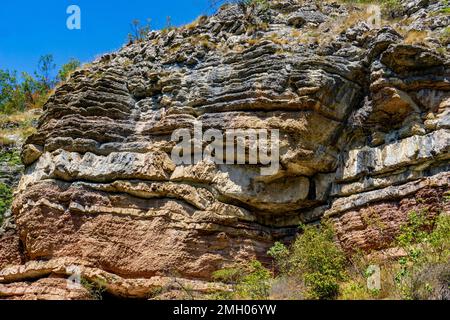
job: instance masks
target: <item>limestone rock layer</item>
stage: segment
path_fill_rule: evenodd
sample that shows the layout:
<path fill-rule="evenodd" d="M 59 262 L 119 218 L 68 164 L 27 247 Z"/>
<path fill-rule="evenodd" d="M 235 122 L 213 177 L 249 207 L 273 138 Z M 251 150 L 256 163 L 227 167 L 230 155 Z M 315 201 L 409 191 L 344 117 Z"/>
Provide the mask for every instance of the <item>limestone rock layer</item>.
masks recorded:
<path fill-rule="evenodd" d="M 37 131 L 24 144 L 22 155 L 26 168 L 18 188 L 13 206 L 13 219 L 2 232 L 0 243 L 0 297 L 19 299 L 47 298 L 84 299 L 89 292 L 68 289 L 64 284 L 73 265 L 80 266 L 83 278 L 104 283 L 110 295 L 148 299 L 156 289 L 165 286 L 175 289 L 181 280 L 199 294 L 224 288 L 210 282 L 212 271 L 255 258 L 270 263 L 266 253 L 275 241 L 289 242 L 296 236 L 299 223 L 314 223 L 327 216 L 335 224 L 338 238 L 344 249 L 384 250 L 412 210 L 427 210 L 432 215 L 449 213 L 449 205 L 441 200 L 449 190 L 450 126 L 450 56 L 439 49 L 448 46 L 438 35 L 448 26 L 449 16 L 442 13 L 443 4 L 438 1 L 403 1 L 401 13 L 411 31 L 419 27 L 430 36 L 429 40 L 412 45 L 399 30 L 405 25 L 370 26 L 366 19 L 365 8 L 336 3 L 271 1 L 268 8 L 254 7 L 246 10 L 234 5 L 226 6 L 210 17 L 202 17 L 189 26 L 150 33 L 145 41 L 128 44 L 118 51 L 104 56 L 74 72 L 67 82 L 58 87 L 47 103 Z M 177 165 L 171 157 L 173 130 L 184 128 L 192 129 L 199 120 L 204 129 L 278 129 L 280 133 L 280 171 L 270 176 L 261 175 L 261 165 L 215 164 L 206 160 L 190 165 Z M 387 227 L 383 231 L 367 222 L 367 217 L 381 221 Z"/>

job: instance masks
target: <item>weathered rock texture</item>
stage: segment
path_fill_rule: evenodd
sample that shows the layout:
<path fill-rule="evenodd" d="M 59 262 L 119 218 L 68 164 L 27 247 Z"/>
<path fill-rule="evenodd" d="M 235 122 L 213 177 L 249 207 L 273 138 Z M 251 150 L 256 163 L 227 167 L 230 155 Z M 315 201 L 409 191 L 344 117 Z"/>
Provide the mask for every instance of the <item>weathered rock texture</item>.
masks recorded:
<path fill-rule="evenodd" d="M 398 11 L 405 19 L 395 25 L 371 28 L 364 22 L 367 17 L 365 9 L 342 4 L 289 1 L 272 1 L 268 10 L 227 6 L 213 16 L 200 18 L 194 24 L 175 30 L 150 33 L 146 41 L 127 45 L 116 53 L 108 54 L 73 74 L 48 101 L 37 132 L 27 140 L 22 153 L 26 168 L 13 207 L 16 231 L 4 234 L 0 247 L 0 298 L 83 298 L 86 292 L 61 288 L 61 279 L 70 275 L 67 266 L 82 265 L 83 276 L 93 282 L 104 281 L 108 293 L 119 296 L 146 298 L 169 283 L 188 282 L 193 292 L 202 293 L 218 289 L 209 283 L 213 271 L 238 262 L 256 258 L 267 262 L 266 251 L 276 241 L 289 241 L 295 236 L 299 222 L 312 223 L 326 216 L 335 223 L 339 239 L 345 249 L 385 249 L 411 210 L 428 210 L 431 216 L 450 211 L 442 199 L 449 189 L 450 125 L 450 61 L 445 52 L 446 40 L 441 36 L 450 19 L 442 13 L 443 3 L 436 1 L 408 1 Z M 219 165 L 203 162 L 190 166 L 176 166 L 169 157 L 172 149 L 171 133 L 178 128 L 191 128 L 195 120 L 203 121 L 203 129 L 280 129 L 280 171 L 274 176 L 261 176 L 258 165 Z M 408 44 L 403 35 L 418 28 L 429 35 L 420 44 Z"/>

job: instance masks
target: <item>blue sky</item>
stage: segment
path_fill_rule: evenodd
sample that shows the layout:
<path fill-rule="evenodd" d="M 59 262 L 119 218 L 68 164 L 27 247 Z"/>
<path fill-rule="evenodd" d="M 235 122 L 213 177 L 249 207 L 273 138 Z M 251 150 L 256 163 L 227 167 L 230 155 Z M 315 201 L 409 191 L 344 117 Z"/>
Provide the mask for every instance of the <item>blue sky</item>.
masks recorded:
<path fill-rule="evenodd" d="M 200 15 L 213 13 L 208 0 L 126 0 L 122 1 L 106 0 L 43 0 L 39 1 L 25 0 L 2 1 L 0 8 L 0 69 L 5 69 L 21 71 L 32 73 L 36 68 L 39 57 L 45 54 L 52 53 L 58 67 L 73 57 L 83 62 L 92 61 L 97 55 L 119 49 L 126 41 L 126 37 L 130 30 L 130 23 L 134 18 L 144 21 L 149 17 L 152 21 L 152 29 L 162 29 L 166 24 L 167 15 L 171 17 L 172 25 L 176 26 L 188 23 Z M 66 12 L 68 5 L 78 5 L 81 10 L 81 30 L 69 30 L 66 26 L 66 21 L 69 16 Z"/>

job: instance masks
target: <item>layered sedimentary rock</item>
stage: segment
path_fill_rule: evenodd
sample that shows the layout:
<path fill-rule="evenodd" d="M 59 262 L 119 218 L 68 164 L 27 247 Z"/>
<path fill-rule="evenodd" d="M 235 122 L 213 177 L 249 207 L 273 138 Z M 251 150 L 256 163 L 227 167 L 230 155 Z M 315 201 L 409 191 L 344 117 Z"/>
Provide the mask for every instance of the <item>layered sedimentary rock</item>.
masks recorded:
<path fill-rule="evenodd" d="M 108 54 L 77 71 L 50 97 L 36 133 L 27 140 L 21 153 L 27 170 L 21 180 L 13 207 L 15 230 L 2 236 L 0 244 L 0 298 L 47 298 L 52 295 L 68 298 L 85 298 L 86 291 L 63 289 L 61 281 L 73 274 L 71 267 L 80 266 L 82 278 L 102 283 L 108 293 L 116 296 L 148 298 L 162 288 L 176 289 L 186 283 L 198 295 L 225 288 L 208 282 L 215 270 L 255 258 L 268 263 L 266 253 L 275 241 L 289 242 L 296 236 L 299 223 L 314 223 L 326 216 L 335 223 L 338 238 L 344 249 L 385 250 L 411 211 L 426 210 L 431 217 L 449 211 L 449 204 L 442 200 L 449 189 L 450 125 L 450 63 L 443 40 L 438 37 L 448 25 L 449 17 L 442 13 L 443 4 L 436 1 L 406 1 L 400 10 L 412 31 L 420 27 L 431 36 L 423 43 L 409 44 L 394 26 L 368 26 L 365 8 L 333 3 L 274 1 L 267 7 L 226 6 L 210 17 L 201 17 L 194 24 L 174 30 L 150 33 L 145 41 L 128 44 L 116 53 Z M 170 138 L 175 129 L 186 128 L 192 130 L 198 121 L 204 129 L 279 129 L 280 170 L 271 176 L 261 175 L 261 165 L 216 164 L 206 160 L 190 165 L 178 165 L 170 156 L 176 142 Z"/>

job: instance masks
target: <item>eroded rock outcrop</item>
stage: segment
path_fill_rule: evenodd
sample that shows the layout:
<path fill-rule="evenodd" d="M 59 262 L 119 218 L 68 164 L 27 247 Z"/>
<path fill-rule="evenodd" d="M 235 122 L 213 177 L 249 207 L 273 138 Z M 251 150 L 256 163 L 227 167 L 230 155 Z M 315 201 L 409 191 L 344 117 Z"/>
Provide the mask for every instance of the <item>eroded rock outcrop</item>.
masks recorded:
<path fill-rule="evenodd" d="M 14 298 L 85 297 L 86 292 L 63 289 L 60 282 L 70 276 L 70 265 L 82 266 L 82 276 L 93 282 L 102 281 L 108 293 L 119 296 L 147 298 L 166 285 L 175 290 L 180 281 L 188 283 L 192 291 L 200 294 L 224 288 L 210 283 L 212 271 L 254 258 L 267 262 L 266 250 L 276 241 L 290 241 L 296 234 L 300 222 L 311 223 L 327 216 L 335 223 L 339 240 L 345 249 L 385 249 L 411 210 L 428 210 L 431 216 L 450 211 L 442 199 L 449 189 L 450 125 L 450 57 L 437 48 L 447 46 L 436 37 L 448 24 L 449 17 L 441 13 L 444 4 L 436 1 L 404 2 L 402 12 L 412 31 L 417 23 L 430 34 L 431 40 L 422 44 L 407 44 L 394 26 L 370 28 L 365 21 L 365 9 L 342 4 L 289 1 L 272 1 L 269 8 L 254 7 L 250 13 L 237 6 L 223 7 L 215 16 L 199 18 L 194 24 L 175 30 L 150 33 L 146 41 L 130 44 L 73 73 L 68 82 L 59 87 L 46 104 L 37 132 L 26 141 L 22 154 L 26 166 L 13 207 L 16 231 L 3 236 L 0 245 L 0 297 Z M 278 129 L 280 133 L 280 171 L 273 176 L 261 176 L 258 165 L 219 165 L 206 161 L 191 165 L 176 165 L 169 156 L 174 145 L 170 135 L 177 128 L 193 128 L 194 121 L 201 121 L 204 129 Z M 376 219 L 386 226 L 383 230 L 367 221 Z"/>

